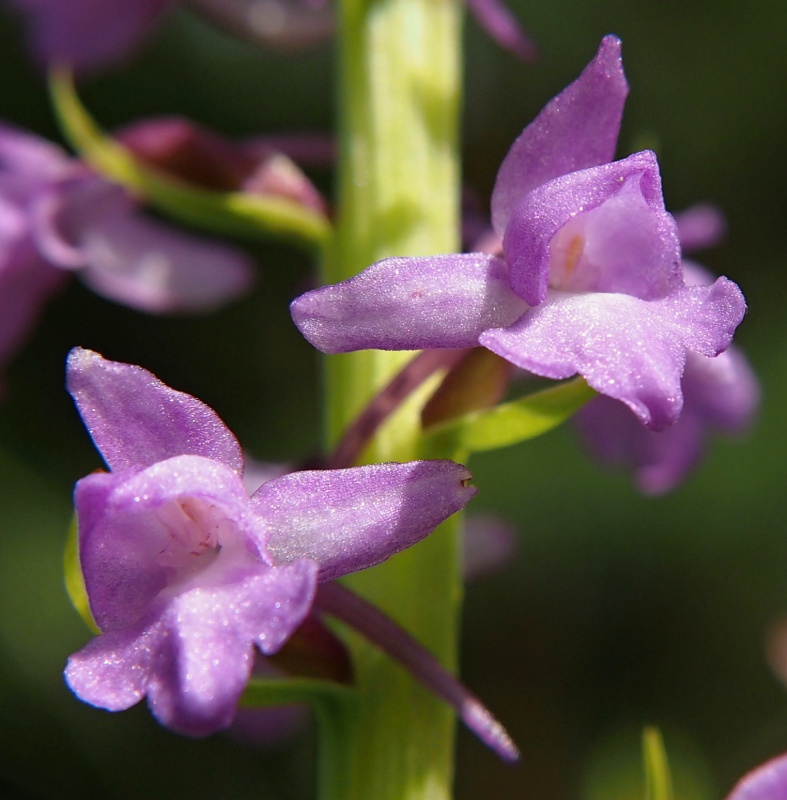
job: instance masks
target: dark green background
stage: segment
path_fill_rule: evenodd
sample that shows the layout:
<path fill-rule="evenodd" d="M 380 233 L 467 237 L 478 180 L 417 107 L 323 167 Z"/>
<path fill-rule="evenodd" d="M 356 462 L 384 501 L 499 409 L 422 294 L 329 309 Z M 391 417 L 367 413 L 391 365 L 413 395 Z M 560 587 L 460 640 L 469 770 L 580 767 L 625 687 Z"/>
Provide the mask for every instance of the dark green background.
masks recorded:
<path fill-rule="evenodd" d="M 523 65 L 496 48 L 468 20 L 464 129 L 466 181 L 486 198 L 508 145 L 545 102 L 578 74 L 607 32 L 622 36 L 630 92 L 620 154 L 648 145 L 659 152 L 668 207 L 676 211 L 698 200 L 714 200 L 729 214 L 729 237 L 703 261 L 742 284 L 751 308 L 738 337 L 761 377 L 765 397 L 758 424 L 745 443 L 716 442 L 701 470 L 669 498 L 640 498 L 624 476 L 602 473 L 585 457 L 567 430 L 472 462 L 479 494 L 475 507 L 501 512 L 517 524 L 522 539 L 515 564 L 468 589 L 463 654 L 465 680 L 499 713 L 524 751 L 522 765 L 507 768 L 462 731 L 457 782 L 458 798 L 621 800 L 639 798 L 637 747 L 642 724 L 661 724 L 676 771 L 680 800 L 722 797 L 742 771 L 787 748 L 787 694 L 768 669 L 763 648 L 768 627 L 787 614 L 787 531 L 781 507 L 785 494 L 785 276 L 787 97 L 787 5 L 780 0 L 666 0 L 634 3 L 615 0 L 520 1 L 511 6 L 535 37 L 543 54 L 537 65 Z M 317 361 L 289 322 L 286 302 L 310 283 L 310 265 L 302 255 L 274 246 L 256 248 L 261 276 L 253 296 L 207 319 L 152 319 L 97 298 L 76 283 L 49 306 L 37 332 L 7 372 L 7 393 L 0 411 L 0 798 L 311 798 L 313 743 L 307 733 L 288 747 L 263 754 L 236 747 L 221 737 L 195 743 L 160 730 L 143 707 L 114 716 L 85 706 L 70 696 L 60 677 L 65 658 L 88 638 L 63 592 L 60 565 L 72 483 L 100 464 L 62 388 L 63 357 L 73 344 L 93 348 L 114 359 L 140 363 L 214 407 L 256 457 L 271 461 L 305 457 L 319 445 Z M 133 64 L 86 85 L 83 98 L 105 126 L 118 125 L 145 115 L 180 112 L 233 135 L 331 129 L 333 114 L 333 56 L 330 46 L 299 56 L 260 52 L 231 42 L 184 13 L 174 14 Z M 14 21 L 2 14 L 0 24 L 0 116 L 56 139 L 42 82 L 24 57 Z M 317 176 L 329 190 L 330 175 Z"/>

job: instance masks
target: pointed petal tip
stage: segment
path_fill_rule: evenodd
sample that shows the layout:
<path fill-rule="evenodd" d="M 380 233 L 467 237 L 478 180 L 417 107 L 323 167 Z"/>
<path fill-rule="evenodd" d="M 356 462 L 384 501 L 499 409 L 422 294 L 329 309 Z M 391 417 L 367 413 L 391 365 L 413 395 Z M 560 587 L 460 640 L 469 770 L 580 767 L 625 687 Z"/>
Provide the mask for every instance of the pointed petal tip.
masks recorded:
<path fill-rule="evenodd" d="M 474 698 L 468 698 L 462 705 L 460 712 L 461 719 L 480 739 L 504 760 L 512 763 L 518 761 L 521 755 L 513 740 L 504 727 L 481 702 Z"/>

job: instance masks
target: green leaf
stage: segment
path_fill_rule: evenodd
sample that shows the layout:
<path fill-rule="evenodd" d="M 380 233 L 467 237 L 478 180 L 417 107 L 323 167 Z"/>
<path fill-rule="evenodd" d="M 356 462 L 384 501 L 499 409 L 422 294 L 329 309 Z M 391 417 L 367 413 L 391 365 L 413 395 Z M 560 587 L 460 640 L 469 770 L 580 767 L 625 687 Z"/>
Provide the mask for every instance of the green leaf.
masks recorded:
<path fill-rule="evenodd" d="M 96 624 L 91 613 L 83 575 L 79 559 L 78 544 L 78 532 L 76 516 L 73 516 L 68 531 L 64 556 L 64 573 L 66 590 L 74 606 L 90 628 L 95 634 L 100 634 L 100 630 Z"/>
<path fill-rule="evenodd" d="M 658 729 L 653 727 L 645 727 L 642 740 L 646 790 L 645 795 L 645 800 L 673 800 L 673 796 L 671 775 L 662 737 Z"/>
<path fill-rule="evenodd" d="M 425 431 L 423 454 L 431 457 L 447 453 L 469 453 L 495 449 L 519 443 L 546 433 L 566 420 L 596 394 L 581 377 L 526 396 L 518 400 L 496 406 L 490 409 L 475 411 Z"/>
<path fill-rule="evenodd" d="M 137 159 L 130 151 L 102 131 L 81 103 L 75 89 L 71 74 L 64 70 L 54 70 L 50 77 L 50 89 L 53 106 L 65 135 L 73 146 L 89 164 L 106 177 L 141 195 L 154 207 L 177 220 L 217 233 L 265 240 L 284 238 L 319 248 L 325 247 L 331 233 L 331 225 L 324 216 L 288 199 L 247 193 L 207 190 L 169 176 Z"/>

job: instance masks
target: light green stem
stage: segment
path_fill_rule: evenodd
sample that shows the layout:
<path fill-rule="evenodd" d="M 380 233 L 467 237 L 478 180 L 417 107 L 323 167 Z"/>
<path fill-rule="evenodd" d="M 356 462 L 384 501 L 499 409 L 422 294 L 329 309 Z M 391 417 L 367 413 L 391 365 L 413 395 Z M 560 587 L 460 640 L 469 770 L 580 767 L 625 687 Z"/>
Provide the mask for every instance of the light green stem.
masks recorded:
<path fill-rule="evenodd" d="M 336 243 L 325 269 L 324 281 L 332 283 L 350 277 L 375 261 L 390 255 L 423 255 L 458 251 L 459 176 L 457 135 L 460 82 L 461 5 L 455 0 L 342 0 L 340 14 L 341 165 Z M 454 714 L 381 653 L 357 637 L 351 639 L 360 702 L 341 728 L 344 746 L 332 746 L 333 770 L 347 770 L 340 796 L 323 786 L 320 800 L 446 800 L 452 794 Z M 456 667 L 460 597 L 457 520 L 453 519 L 413 549 L 350 579 L 352 587 L 391 615 L 450 668 Z M 371 351 L 332 357 L 326 363 L 328 439 L 332 444 L 372 395 L 394 375 L 413 354 Z M 373 461 L 406 460 L 417 457 L 419 431 L 416 396 L 383 426 L 367 455 Z"/>

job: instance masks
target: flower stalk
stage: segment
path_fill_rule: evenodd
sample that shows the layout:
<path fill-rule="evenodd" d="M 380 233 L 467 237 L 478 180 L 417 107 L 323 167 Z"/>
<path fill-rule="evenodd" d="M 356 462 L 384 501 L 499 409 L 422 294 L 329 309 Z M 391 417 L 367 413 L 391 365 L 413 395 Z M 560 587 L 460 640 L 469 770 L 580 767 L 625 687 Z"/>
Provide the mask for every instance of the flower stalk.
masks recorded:
<path fill-rule="evenodd" d="M 458 248 L 459 181 L 458 144 L 461 6 L 453 0 L 343 0 L 340 9 L 340 142 L 339 193 L 335 244 L 325 266 L 323 280 L 329 283 L 351 277 L 376 260 L 394 254 L 433 254 Z M 344 747 L 328 749 L 333 759 L 340 753 L 348 780 L 334 782 L 342 788 L 341 800 L 447 800 L 451 793 L 455 721 L 453 711 L 361 636 L 350 635 L 359 701 L 342 730 Z M 451 670 L 455 670 L 461 585 L 459 576 L 458 521 L 439 530 L 413 552 L 401 554 L 393 563 L 347 581 L 354 590 L 388 614 Z M 334 446 L 354 418 L 412 357 L 409 353 L 363 352 L 327 358 L 326 369 L 327 443 Z M 430 382 L 411 394 L 379 430 L 365 454 L 375 461 L 401 460 L 418 451 L 420 409 Z M 340 800 L 328 787 L 321 787 L 321 800 Z"/>

